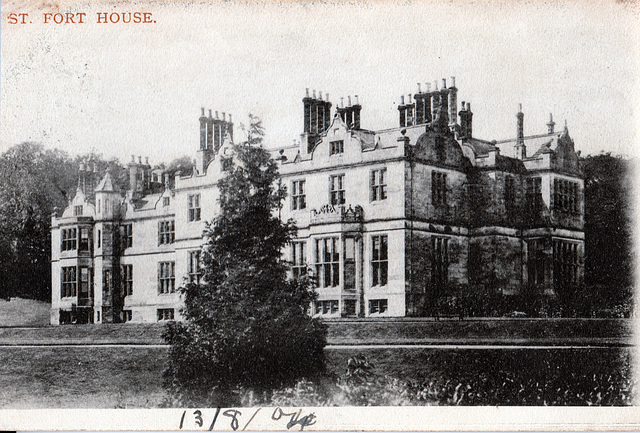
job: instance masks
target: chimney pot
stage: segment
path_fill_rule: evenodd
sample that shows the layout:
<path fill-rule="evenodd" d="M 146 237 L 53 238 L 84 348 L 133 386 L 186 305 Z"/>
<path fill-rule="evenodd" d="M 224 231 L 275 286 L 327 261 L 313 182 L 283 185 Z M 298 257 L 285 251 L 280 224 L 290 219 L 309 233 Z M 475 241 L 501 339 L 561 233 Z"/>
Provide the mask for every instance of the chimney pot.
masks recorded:
<path fill-rule="evenodd" d="M 462 101 L 461 104 L 461 110 L 465 110 L 465 101 Z"/>
<path fill-rule="evenodd" d="M 455 88 L 455 76 L 451 76 L 451 87 Z"/>
<path fill-rule="evenodd" d="M 218 111 L 215 111 L 215 118 L 218 119 L 219 119 L 219 116 Z"/>
<path fill-rule="evenodd" d="M 224 112 L 222 112 L 222 117 L 223 121 L 226 121 L 226 113 Z"/>
<path fill-rule="evenodd" d="M 316 91 L 314 88 L 313 93 L 313 99 L 316 99 Z"/>
<path fill-rule="evenodd" d="M 520 102 L 518 105 L 518 111 L 519 113 L 522 112 L 522 105 Z"/>
<path fill-rule="evenodd" d="M 446 89 L 446 80 L 444 77 L 442 80 L 442 88 L 443 90 Z"/>
<path fill-rule="evenodd" d="M 355 95 L 356 106 L 357 105 L 359 105 L 359 100 L 358 95 Z"/>
<path fill-rule="evenodd" d="M 405 103 L 404 95 L 401 95 L 401 105 L 404 105 Z"/>
<path fill-rule="evenodd" d="M 131 162 L 134 163 L 135 161 L 135 156 L 133 155 L 131 155 Z"/>
<path fill-rule="evenodd" d="M 229 113 L 229 123 L 232 123 L 232 115 L 233 114 Z"/>
<path fill-rule="evenodd" d="M 351 107 L 352 106 L 351 97 L 349 94 L 348 99 L 348 107 Z"/>
<path fill-rule="evenodd" d="M 342 108 L 344 108 L 344 97 L 340 97 L 341 105 Z"/>
<path fill-rule="evenodd" d="M 418 93 L 422 93 L 421 90 L 421 83 L 418 82 L 417 84 L 418 88 Z"/>
<path fill-rule="evenodd" d="M 319 94 L 319 98 L 318 99 L 322 100 L 323 99 L 322 95 L 322 91 L 320 89 Z"/>
<path fill-rule="evenodd" d="M 329 100 L 329 93 L 326 93 L 325 96 L 326 101 L 328 102 Z"/>
<path fill-rule="evenodd" d="M 148 165 L 149 165 L 149 157 L 145 157 L 145 164 Z"/>
<path fill-rule="evenodd" d="M 309 97 L 309 88 L 306 88 L 306 97 Z"/>
<path fill-rule="evenodd" d="M 437 81 L 434 81 L 434 90 L 437 91 L 438 89 L 438 85 Z"/>
<path fill-rule="evenodd" d="M 209 109 L 209 118 L 212 118 L 212 111 L 213 110 Z"/>
<path fill-rule="evenodd" d="M 470 102 L 467 102 L 466 106 L 466 110 L 469 111 L 470 111 Z"/>
<path fill-rule="evenodd" d="M 427 92 L 430 92 L 431 88 L 431 83 L 427 82 L 428 83 L 425 83 L 427 90 Z"/>
<path fill-rule="evenodd" d="M 142 163 L 142 159 L 141 156 L 138 156 L 138 163 L 141 164 Z"/>
<path fill-rule="evenodd" d="M 203 107 L 201 107 L 201 116 L 203 116 L 204 118 L 205 112 L 205 108 Z"/>
<path fill-rule="evenodd" d="M 412 95 L 410 94 L 408 94 L 408 99 L 407 104 L 411 104 L 412 102 Z"/>

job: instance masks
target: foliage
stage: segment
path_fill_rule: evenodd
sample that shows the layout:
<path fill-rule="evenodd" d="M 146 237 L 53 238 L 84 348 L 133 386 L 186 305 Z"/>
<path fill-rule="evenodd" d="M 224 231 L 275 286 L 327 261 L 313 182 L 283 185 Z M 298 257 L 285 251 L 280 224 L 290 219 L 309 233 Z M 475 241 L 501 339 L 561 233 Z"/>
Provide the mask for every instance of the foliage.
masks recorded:
<path fill-rule="evenodd" d="M 585 280 L 588 285 L 600 287 L 599 306 L 610 308 L 622 304 L 630 304 L 632 295 L 633 267 L 630 197 L 630 160 L 606 153 L 581 158 L 585 179 Z"/>
<path fill-rule="evenodd" d="M 105 161 L 98 155 L 88 155 L 72 158 L 65 152 L 55 149 L 49 149 L 40 144 L 27 142 L 12 147 L 0 156 L 0 297 L 5 298 L 16 296 L 46 300 L 50 300 L 51 272 L 51 241 L 50 234 L 51 216 L 54 211 L 65 208 L 72 198 L 77 185 L 79 164 L 90 159 L 96 164 L 100 172 L 108 167 L 117 172 L 119 168 L 116 161 Z"/>
<path fill-rule="evenodd" d="M 326 328 L 316 319 L 312 319 L 307 312 L 314 295 L 309 279 L 287 280 L 287 263 L 281 258 L 282 251 L 296 233 L 292 220 L 284 223 L 273 214 L 287 193 L 277 186 L 277 165 L 260 145 L 263 133 L 259 120 L 252 117 L 247 143 L 235 147 L 235 164 L 218 183 L 220 213 L 208 226 L 205 233 L 207 240 L 203 253 L 204 284 L 187 284 L 182 290 L 185 303 L 183 311 L 185 322 L 169 324 L 164 337 L 171 346 L 169 366 L 165 372 L 165 385 L 184 404 L 230 405 L 239 403 L 242 391 L 252 391 L 258 394 L 293 383 L 300 378 L 313 376 L 325 370 L 323 348 L 326 343 Z"/>

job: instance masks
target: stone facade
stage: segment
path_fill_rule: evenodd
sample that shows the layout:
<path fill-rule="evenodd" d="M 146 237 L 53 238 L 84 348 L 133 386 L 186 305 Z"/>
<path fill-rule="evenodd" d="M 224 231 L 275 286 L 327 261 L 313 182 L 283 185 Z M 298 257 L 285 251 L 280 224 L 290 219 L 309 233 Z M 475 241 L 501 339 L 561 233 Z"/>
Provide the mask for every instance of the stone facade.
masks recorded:
<path fill-rule="evenodd" d="M 331 117 L 331 104 L 321 94 L 303 97 L 304 124 L 299 142 L 272 150 L 274 158 L 279 161 L 281 179 L 289 194 L 279 216 L 284 220 L 294 218 L 298 227 L 297 239 L 283 252 L 292 265 L 292 275 L 314 274 L 319 297 L 311 312 L 323 317 L 358 316 L 398 316 L 430 314 L 438 298 L 452 290 L 472 296 L 475 291 L 498 291 L 505 296 L 527 293 L 533 287 L 551 296 L 563 285 L 580 285 L 583 274 L 584 236 L 583 182 L 574 145 L 566 127 L 557 133 L 551 119 L 544 134 L 524 137 L 522 109 L 516 115 L 516 138 L 502 141 L 479 140 L 473 136 L 471 104 L 463 102 L 458 113 L 455 82 L 448 88 L 444 80 L 440 89 L 421 91 L 399 104 L 399 127 L 376 132 L 360 128 L 362 107 L 357 100 L 340 104 Z M 61 217 L 52 217 L 53 281 L 51 323 L 84 320 L 92 322 L 128 321 L 139 322 L 180 319 L 178 287 L 183 281 L 198 278 L 197 261 L 205 221 L 211 220 L 217 213 L 216 181 L 223 175 L 226 160 L 232 157 L 232 121 L 203 113 L 200 119 L 201 139 L 192 177 L 176 176 L 173 183 L 162 172 L 138 161 L 129 163 L 130 189 L 121 193 L 107 174 L 95 189 L 95 199 L 88 199 L 84 181 L 79 182 L 79 191 Z M 62 248 L 65 239 L 74 234 L 79 239 L 76 248 Z M 91 245 L 80 251 L 80 232 L 91 239 Z"/>

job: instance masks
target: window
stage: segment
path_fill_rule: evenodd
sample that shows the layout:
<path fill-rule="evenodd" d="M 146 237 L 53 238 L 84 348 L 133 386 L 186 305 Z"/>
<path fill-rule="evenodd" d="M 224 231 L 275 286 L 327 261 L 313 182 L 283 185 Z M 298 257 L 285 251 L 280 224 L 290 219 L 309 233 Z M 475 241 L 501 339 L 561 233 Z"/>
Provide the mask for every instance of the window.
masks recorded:
<path fill-rule="evenodd" d="M 80 279 L 79 298 L 86 299 L 90 298 L 90 269 L 86 267 L 80 267 Z"/>
<path fill-rule="evenodd" d="M 301 210 L 306 208 L 305 180 L 292 181 L 292 210 Z"/>
<path fill-rule="evenodd" d="M 339 240 L 336 236 L 331 238 L 317 239 L 316 242 L 315 254 L 317 285 L 319 288 L 330 287 L 337 287 L 340 282 L 340 277 L 339 273 L 340 267 L 340 257 Z"/>
<path fill-rule="evenodd" d="M 111 280 L 112 282 L 111 275 L 111 271 L 110 269 L 107 269 L 103 270 L 103 293 L 109 293 L 111 290 Z"/>
<path fill-rule="evenodd" d="M 540 177 L 527 179 L 526 186 L 527 190 L 526 195 L 527 209 L 530 215 L 535 216 L 541 212 L 542 208 L 542 183 Z"/>
<path fill-rule="evenodd" d="M 344 307 L 344 312 L 346 316 L 350 316 L 352 317 L 357 315 L 356 306 L 356 300 L 351 299 L 347 299 L 343 301 Z"/>
<path fill-rule="evenodd" d="M 122 266 L 122 277 L 124 293 L 124 296 L 129 296 L 133 295 L 133 265 L 129 264 Z"/>
<path fill-rule="evenodd" d="M 128 248 L 132 247 L 133 233 L 132 224 L 124 224 L 122 227 L 122 231 L 121 231 L 123 239 L 123 244 L 124 248 Z"/>
<path fill-rule="evenodd" d="M 554 179 L 554 190 L 553 199 L 554 197 L 553 205 L 554 209 L 566 212 L 576 213 L 579 212 L 579 185 L 578 183 L 560 179 Z"/>
<path fill-rule="evenodd" d="M 442 172 L 432 171 L 432 205 L 446 205 L 447 201 L 447 174 Z"/>
<path fill-rule="evenodd" d="M 170 204 L 170 197 L 163 197 L 163 207 L 168 207 Z"/>
<path fill-rule="evenodd" d="M 315 314 L 335 314 L 339 312 L 339 300 L 324 300 L 322 301 L 316 301 L 315 306 Z"/>
<path fill-rule="evenodd" d="M 82 251 L 89 251 L 90 244 L 89 241 L 89 229 L 87 228 L 80 228 L 80 237 L 79 250 Z"/>
<path fill-rule="evenodd" d="M 132 319 L 132 311 L 130 310 L 123 310 L 122 313 L 122 321 L 123 323 L 130 322 Z"/>
<path fill-rule="evenodd" d="M 105 198 L 104 206 L 104 210 L 105 214 L 108 214 L 109 212 L 109 207 L 110 201 L 106 199 Z"/>
<path fill-rule="evenodd" d="M 292 272 L 294 280 L 302 276 L 307 274 L 306 259 L 306 242 L 292 242 Z"/>
<path fill-rule="evenodd" d="M 161 294 L 175 293 L 175 262 L 159 262 L 158 267 L 158 292 Z"/>
<path fill-rule="evenodd" d="M 343 140 L 336 140 L 338 141 L 334 141 L 330 142 L 330 155 L 341 154 L 344 152 L 344 144 Z"/>
<path fill-rule="evenodd" d="M 174 309 L 158 309 L 157 312 L 157 320 L 160 321 L 174 320 Z"/>
<path fill-rule="evenodd" d="M 81 205 L 76 205 L 78 206 L 74 206 L 74 216 L 82 216 L 83 214 L 83 206 Z"/>
<path fill-rule="evenodd" d="M 101 246 L 101 239 L 102 233 L 101 235 L 101 230 L 98 230 L 97 233 L 97 239 L 96 237 L 97 244 L 97 248 L 100 248 Z"/>
<path fill-rule="evenodd" d="M 448 268 L 449 264 L 448 251 L 448 238 L 437 237 L 433 236 L 432 238 L 431 273 L 432 283 L 437 286 L 444 286 L 448 281 Z"/>
<path fill-rule="evenodd" d="M 515 181 L 513 176 L 506 175 L 505 178 L 504 194 L 505 206 L 508 209 L 513 209 L 515 202 Z"/>
<path fill-rule="evenodd" d="M 200 198 L 200 194 L 194 194 L 192 195 L 188 195 L 188 221 L 191 222 L 196 221 L 200 221 L 201 217 Z"/>
<path fill-rule="evenodd" d="M 565 287 L 577 284 L 578 282 L 578 244 L 560 240 L 553 240 L 553 278 L 555 287 Z"/>
<path fill-rule="evenodd" d="M 76 267 L 62 267 L 61 282 L 61 297 L 71 297 L 76 296 L 77 292 L 77 274 Z"/>
<path fill-rule="evenodd" d="M 77 250 L 77 228 L 70 228 L 68 229 L 62 229 L 61 246 L 61 251 Z"/>
<path fill-rule="evenodd" d="M 369 314 L 374 314 L 385 313 L 388 309 L 388 300 L 386 299 L 372 299 L 374 300 L 369 300 Z"/>
<path fill-rule="evenodd" d="M 338 205 L 345 204 L 344 178 L 344 173 L 339 175 L 334 175 L 330 176 L 329 182 L 330 194 L 330 201 L 331 205 Z"/>
<path fill-rule="evenodd" d="M 101 200 L 99 200 L 101 199 L 97 200 L 97 213 L 100 213 L 101 211 Z"/>
<path fill-rule="evenodd" d="M 372 273 L 372 286 L 383 286 L 387 284 L 388 280 L 388 243 L 386 234 L 379 236 L 372 236 L 372 257 L 371 261 Z"/>
<path fill-rule="evenodd" d="M 168 220 L 166 221 L 160 221 L 158 228 L 158 244 L 161 245 L 166 244 L 170 244 L 174 243 L 175 239 L 175 220 Z"/>
<path fill-rule="evenodd" d="M 531 286 L 536 286 L 544 284 L 545 262 L 544 243 L 544 239 L 531 239 L 527 241 L 528 261 L 527 260 L 528 277 L 528 281 Z"/>
<path fill-rule="evenodd" d="M 370 201 L 376 201 L 387 199 L 386 171 L 386 168 L 381 169 L 373 170 L 372 169 L 370 177 Z"/>
<path fill-rule="evenodd" d="M 199 284 L 201 275 L 200 270 L 200 249 L 195 251 L 190 251 L 188 257 L 188 267 L 189 281 L 193 283 Z"/>

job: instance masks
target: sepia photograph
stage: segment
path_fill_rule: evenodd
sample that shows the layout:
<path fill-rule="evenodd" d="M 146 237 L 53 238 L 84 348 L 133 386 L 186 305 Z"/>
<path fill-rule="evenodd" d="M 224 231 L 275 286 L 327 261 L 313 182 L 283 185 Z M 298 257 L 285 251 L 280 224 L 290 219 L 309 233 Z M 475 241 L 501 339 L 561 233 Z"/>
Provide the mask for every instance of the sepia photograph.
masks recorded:
<path fill-rule="evenodd" d="M 0 424 L 4 429 L 217 430 L 332 430 L 639 429 L 636 331 L 638 159 L 640 152 L 640 5 L 634 1 L 497 2 L 493 1 L 327 2 L 3 0 L 0 17 Z"/>

